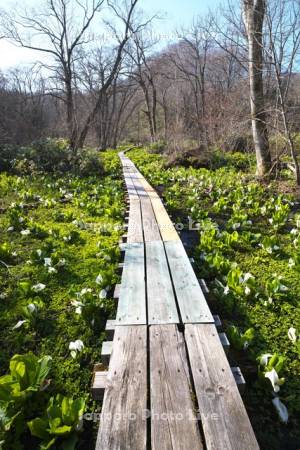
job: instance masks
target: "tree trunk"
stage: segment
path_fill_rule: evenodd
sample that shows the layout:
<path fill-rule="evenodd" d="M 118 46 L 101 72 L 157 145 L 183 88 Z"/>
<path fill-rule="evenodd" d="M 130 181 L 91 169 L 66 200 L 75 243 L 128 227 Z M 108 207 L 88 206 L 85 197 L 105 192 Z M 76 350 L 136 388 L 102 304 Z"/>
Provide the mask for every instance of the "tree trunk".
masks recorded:
<path fill-rule="evenodd" d="M 263 74 L 263 41 L 262 37 L 265 8 L 265 0 L 243 0 L 244 11 L 244 20 L 247 33 L 248 42 L 249 64 L 250 103 L 251 109 L 252 130 L 257 162 L 257 175 L 261 177 L 265 176 L 270 171 L 271 165 L 271 156 L 269 147 L 268 132 L 266 123 L 266 119 L 264 103 Z"/>
<path fill-rule="evenodd" d="M 68 135 L 70 146 L 74 153 L 75 151 L 76 153 L 77 130 L 76 120 L 74 110 L 75 112 L 73 93 L 72 87 L 71 80 L 70 81 L 65 83 L 66 89 L 66 93 L 67 115 L 67 119 Z"/>

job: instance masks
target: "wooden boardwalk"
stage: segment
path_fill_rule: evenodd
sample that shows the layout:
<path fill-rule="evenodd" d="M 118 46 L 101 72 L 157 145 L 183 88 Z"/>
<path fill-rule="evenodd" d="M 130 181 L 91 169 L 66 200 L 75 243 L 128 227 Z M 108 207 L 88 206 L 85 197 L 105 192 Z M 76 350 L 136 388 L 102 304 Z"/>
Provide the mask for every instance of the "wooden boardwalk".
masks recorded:
<path fill-rule="evenodd" d="M 106 326 L 113 343 L 104 343 L 103 350 L 105 359 L 110 365 L 104 378 L 105 388 L 100 424 L 96 446 L 96 450 L 230 450 L 253 450 L 259 448 L 231 369 L 228 362 L 212 315 L 181 241 L 158 195 L 124 153 L 120 154 L 128 196 L 129 213 L 127 237 L 121 285 L 118 296 L 118 308 L 116 320 Z"/>

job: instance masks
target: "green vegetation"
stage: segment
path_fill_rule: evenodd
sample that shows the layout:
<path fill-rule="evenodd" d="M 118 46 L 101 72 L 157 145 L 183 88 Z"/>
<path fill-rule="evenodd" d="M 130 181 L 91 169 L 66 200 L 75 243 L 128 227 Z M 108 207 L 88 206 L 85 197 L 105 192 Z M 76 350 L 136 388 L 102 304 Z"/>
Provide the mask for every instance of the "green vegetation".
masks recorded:
<path fill-rule="evenodd" d="M 298 449 L 300 436 L 298 422 L 300 407 L 299 377 L 300 373 L 300 343 L 299 339 L 300 323 L 299 305 L 300 295 L 299 270 L 300 252 L 300 219 L 298 202 L 292 196 L 278 192 L 278 185 L 274 182 L 268 185 L 259 184 L 249 169 L 251 165 L 245 165 L 245 155 L 227 154 L 217 164 L 213 163 L 211 170 L 178 167 L 166 168 L 166 161 L 159 155 L 146 153 L 142 148 L 130 151 L 129 155 L 150 182 L 162 192 L 168 208 L 175 222 L 193 226 L 198 234 L 198 243 L 193 256 L 195 260 L 199 277 L 205 278 L 211 289 L 210 305 L 214 313 L 219 314 L 232 343 L 230 358 L 231 366 L 240 365 L 247 381 L 245 402 L 262 450 Z M 287 184 L 293 181 L 286 179 Z"/>
<path fill-rule="evenodd" d="M 90 388 L 93 365 L 100 360 L 101 348 L 106 320 L 115 316 L 115 307 L 112 298 L 112 287 L 118 280 L 116 269 L 120 255 L 118 244 L 122 229 L 124 206 L 118 154 L 112 151 L 100 156 L 93 151 L 93 158 L 97 155 L 98 161 L 94 168 L 101 168 L 100 175 L 86 176 L 87 158 L 77 166 L 78 175 L 60 170 L 48 170 L 46 163 L 32 163 L 38 159 L 22 158 L 10 169 L 16 173 L 16 167 L 26 167 L 25 175 L 0 173 L 1 216 L 0 267 L 1 282 L 0 295 L 0 335 L 1 343 L 0 368 L 0 446 L 3 450 L 36 448 L 47 449 L 94 448 L 93 423 L 85 421 L 82 425 L 81 417 L 84 411 L 94 412 L 97 408 L 90 396 Z M 53 152 L 48 157 L 52 162 Z"/>

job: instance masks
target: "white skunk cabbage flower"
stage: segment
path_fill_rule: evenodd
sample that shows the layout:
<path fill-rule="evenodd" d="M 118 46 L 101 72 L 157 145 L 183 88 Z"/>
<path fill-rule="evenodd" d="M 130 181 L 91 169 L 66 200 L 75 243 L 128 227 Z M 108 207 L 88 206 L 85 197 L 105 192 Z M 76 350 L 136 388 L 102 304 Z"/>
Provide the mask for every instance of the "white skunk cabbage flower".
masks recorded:
<path fill-rule="evenodd" d="M 265 378 L 268 378 L 270 381 L 272 385 L 274 392 L 277 393 L 280 391 L 279 380 L 278 374 L 277 373 L 275 369 L 273 368 L 272 370 L 265 373 Z"/>
<path fill-rule="evenodd" d="M 26 236 L 30 234 L 32 232 L 28 229 L 24 230 L 21 230 L 21 235 Z"/>
<path fill-rule="evenodd" d="M 80 293 L 81 296 L 87 294 L 87 293 L 91 293 L 92 291 L 92 289 L 90 288 L 83 288 Z"/>
<path fill-rule="evenodd" d="M 72 306 L 75 306 L 76 310 L 75 308 L 75 313 L 80 315 L 81 313 L 82 315 L 82 307 L 84 307 L 84 304 L 81 302 L 76 300 L 72 300 L 71 302 Z"/>
<path fill-rule="evenodd" d="M 27 320 L 21 320 L 19 321 L 18 321 L 16 325 L 12 328 L 14 330 L 19 328 L 23 326 L 24 324 L 25 323 L 29 321 Z"/>
<path fill-rule="evenodd" d="M 30 313 L 33 313 L 37 311 L 37 306 L 35 304 L 31 303 L 27 305 L 27 308 Z"/>
<path fill-rule="evenodd" d="M 265 366 L 268 364 L 268 360 L 274 355 L 271 354 L 263 354 L 261 357 L 260 361 L 260 365 Z"/>
<path fill-rule="evenodd" d="M 101 299 L 105 299 L 107 296 L 107 289 L 102 289 L 99 294 L 99 298 Z"/>
<path fill-rule="evenodd" d="M 98 284 L 101 284 L 103 282 L 103 278 L 101 274 L 99 274 L 96 278 L 95 282 Z"/>
<path fill-rule="evenodd" d="M 39 283 L 33 286 L 32 287 L 33 291 L 35 292 L 39 292 L 45 289 L 46 287 L 46 285 L 42 283 Z"/>
<path fill-rule="evenodd" d="M 272 401 L 272 402 L 275 407 L 282 422 L 287 423 L 288 421 L 289 416 L 287 408 L 280 400 L 278 397 L 275 397 Z"/>
<path fill-rule="evenodd" d="M 78 353 L 82 351 L 84 347 L 82 340 L 78 339 L 78 340 L 70 342 L 69 347 L 70 352 L 71 350 L 71 357 L 75 359 Z"/>
<path fill-rule="evenodd" d="M 297 341 L 297 333 L 295 328 L 294 327 L 290 327 L 288 331 L 288 336 L 290 340 L 294 343 Z"/>

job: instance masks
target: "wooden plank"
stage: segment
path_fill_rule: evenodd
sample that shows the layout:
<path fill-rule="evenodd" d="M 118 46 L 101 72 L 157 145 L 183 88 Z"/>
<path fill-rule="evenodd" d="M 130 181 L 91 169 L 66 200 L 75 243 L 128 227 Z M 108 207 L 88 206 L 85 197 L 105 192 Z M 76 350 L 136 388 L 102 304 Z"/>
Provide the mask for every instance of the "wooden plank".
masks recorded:
<path fill-rule="evenodd" d="M 240 367 L 231 367 L 231 370 L 240 393 L 243 394 L 245 390 L 246 382 L 241 370 Z"/>
<path fill-rule="evenodd" d="M 104 341 L 102 344 L 101 355 L 101 359 L 102 363 L 106 366 L 109 366 L 109 363 L 112 352 L 113 346 L 113 341 Z"/>
<path fill-rule="evenodd" d="M 142 325 L 147 323 L 146 316 L 146 301 L 145 278 L 144 245 L 143 243 L 133 243 L 127 245 L 124 261 L 124 266 L 122 275 L 122 279 L 119 296 L 118 308 L 116 321 L 116 325 Z"/>
<path fill-rule="evenodd" d="M 214 323 L 214 319 L 207 304 L 206 300 L 197 280 L 196 276 L 181 241 L 174 241 L 170 242 L 165 242 L 165 247 L 171 274 L 175 290 L 181 316 L 183 323 Z"/>
<path fill-rule="evenodd" d="M 140 198 L 148 198 L 148 194 L 141 183 L 139 179 L 135 178 L 133 178 L 133 182 L 137 193 Z"/>
<path fill-rule="evenodd" d="M 126 187 L 129 195 L 137 195 L 137 193 L 132 178 L 126 175 L 124 179 L 125 181 Z"/>
<path fill-rule="evenodd" d="M 207 450 L 239 450 L 243 449 L 254 450 L 259 449 L 254 433 L 227 359 L 221 344 L 215 325 L 207 324 L 187 324 L 185 328 L 185 336 L 199 408 Z"/>
<path fill-rule="evenodd" d="M 107 319 L 105 330 L 107 339 L 109 340 L 113 340 L 116 327 L 116 320 L 113 320 L 109 319 L 108 321 Z"/>
<path fill-rule="evenodd" d="M 130 208 L 128 225 L 127 242 L 130 243 L 140 243 L 144 241 L 142 221 L 141 206 L 140 201 L 139 199 L 135 199 L 130 201 Z"/>
<path fill-rule="evenodd" d="M 165 251 L 162 241 L 156 241 L 152 242 L 146 242 L 146 262 L 147 284 L 148 317 L 148 324 L 156 324 L 179 323 L 179 319 L 177 311 L 176 303 L 168 267 Z"/>
<path fill-rule="evenodd" d="M 107 381 L 107 377 L 108 373 L 107 371 L 95 371 L 93 375 L 91 391 L 92 396 L 95 401 L 97 401 L 102 402 L 103 400 L 105 390 Z"/>
<path fill-rule="evenodd" d="M 142 221 L 145 242 L 156 241 L 161 241 L 161 237 L 159 231 L 157 222 L 154 213 L 151 202 L 150 198 L 141 198 Z"/>
<path fill-rule="evenodd" d="M 151 198 L 151 201 L 154 212 L 159 228 L 163 241 L 180 241 L 180 238 L 162 202 L 159 198 Z"/>
<path fill-rule="evenodd" d="M 190 383 L 190 379 L 184 342 L 182 334 L 178 332 L 176 325 L 161 325 L 150 327 L 150 393 L 151 415 L 151 450 L 199 450 L 203 448 L 197 421 L 196 420 Z"/>
<path fill-rule="evenodd" d="M 159 199 L 159 196 L 153 187 L 149 184 L 147 180 L 142 176 L 142 179 L 141 177 L 140 182 L 143 187 L 148 194 L 148 196 L 152 198 L 156 198 Z"/>
<path fill-rule="evenodd" d="M 145 412 L 147 408 L 147 327 L 145 326 L 125 327 L 117 327 L 115 334 L 115 344 L 113 348 L 107 380 L 96 446 L 96 450 L 146 450 L 147 440 L 147 424 Z"/>

